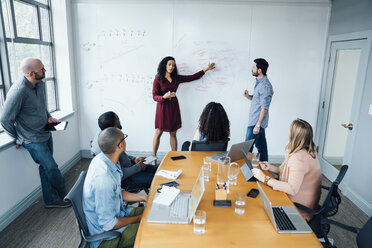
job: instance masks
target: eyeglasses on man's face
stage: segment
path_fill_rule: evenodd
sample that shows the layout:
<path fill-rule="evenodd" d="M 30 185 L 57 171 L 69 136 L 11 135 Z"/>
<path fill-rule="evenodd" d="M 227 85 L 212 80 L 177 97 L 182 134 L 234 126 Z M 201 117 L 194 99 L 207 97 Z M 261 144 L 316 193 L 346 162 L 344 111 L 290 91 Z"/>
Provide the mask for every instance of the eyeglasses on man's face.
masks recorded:
<path fill-rule="evenodd" d="M 126 134 L 124 134 L 124 136 L 117 145 L 118 146 L 129 136 Z"/>
<path fill-rule="evenodd" d="M 41 72 L 45 72 L 47 70 L 43 67 L 42 69 L 35 71 L 32 72 L 36 73 Z"/>

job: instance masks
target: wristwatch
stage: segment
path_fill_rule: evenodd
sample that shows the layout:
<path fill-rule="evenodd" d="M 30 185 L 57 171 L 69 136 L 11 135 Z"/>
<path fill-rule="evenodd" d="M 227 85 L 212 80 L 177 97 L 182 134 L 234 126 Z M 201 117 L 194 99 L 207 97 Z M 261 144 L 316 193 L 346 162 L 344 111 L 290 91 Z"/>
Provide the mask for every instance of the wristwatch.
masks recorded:
<path fill-rule="evenodd" d="M 260 128 L 260 124 L 258 124 L 254 125 L 258 128 Z"/>

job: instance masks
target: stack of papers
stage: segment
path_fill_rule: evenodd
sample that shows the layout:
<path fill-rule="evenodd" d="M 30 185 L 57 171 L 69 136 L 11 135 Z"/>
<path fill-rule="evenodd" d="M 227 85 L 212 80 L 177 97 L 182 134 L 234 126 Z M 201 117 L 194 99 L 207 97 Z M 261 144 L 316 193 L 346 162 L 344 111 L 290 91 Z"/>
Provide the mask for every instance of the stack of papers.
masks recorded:
<path fill-rule="evenodd" d="M 169 206 L 174 200 L 180 192 L 180 189 L 173 187 L 166 186 L 164 185 L 161 190 L 161 193 L 155 198 L 153 202 L 159 204 Z"/>
<path fill-rule="evenodd" d="M 179 175 L 181 175 L 182 171 L 180 168 L 178 171 L 162 170 L 160 170 L 160 171 L 156 173 L 156 175 L 164 177 L 169 179 L 173 179 L 173 180 L 178 178 Z"/>

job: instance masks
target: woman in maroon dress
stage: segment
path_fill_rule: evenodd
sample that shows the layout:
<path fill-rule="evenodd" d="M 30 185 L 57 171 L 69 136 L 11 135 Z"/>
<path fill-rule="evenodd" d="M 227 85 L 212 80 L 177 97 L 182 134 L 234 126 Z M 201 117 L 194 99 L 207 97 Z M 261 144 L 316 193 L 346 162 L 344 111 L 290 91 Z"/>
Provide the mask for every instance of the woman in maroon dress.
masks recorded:
<path fill-rule="evenodd" d="M 172 151 L 177 151 L 177 143 L 176 132 L 181 126 L 181 118 L 178 100 L 177 101 L 176 92 L 180 83 L 193 81 L 200 78 L 209 70 L 214 69 L 214 63 L 209 64 L 206 68 L 192 75 L 186 76 L 178 75 L 176 63 L 173 57 L 167 56 L 159 64 L 158 71 L 153 84 L 153 99 L 157 102 L 157 106 L 155 120 L 155 128 L 156 130 L 153 142 L 153 154 L 156 156 L 160 141 L 161 136 L 164 131 L 170 133 L 170 143 Z"/>

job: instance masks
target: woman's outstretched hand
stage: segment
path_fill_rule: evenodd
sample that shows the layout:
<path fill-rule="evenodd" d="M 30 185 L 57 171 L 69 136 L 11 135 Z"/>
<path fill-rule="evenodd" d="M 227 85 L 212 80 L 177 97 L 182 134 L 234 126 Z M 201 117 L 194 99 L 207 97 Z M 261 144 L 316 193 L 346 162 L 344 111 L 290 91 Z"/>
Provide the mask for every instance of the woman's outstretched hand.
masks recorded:
<path fill-rule="evenodd" d="M 208 72 L 206 71 L 211 70 L 215 68 L 215 63 L 211 63 L 208 65 L 209 66 L 202 70 L 205 72 Z"/>

